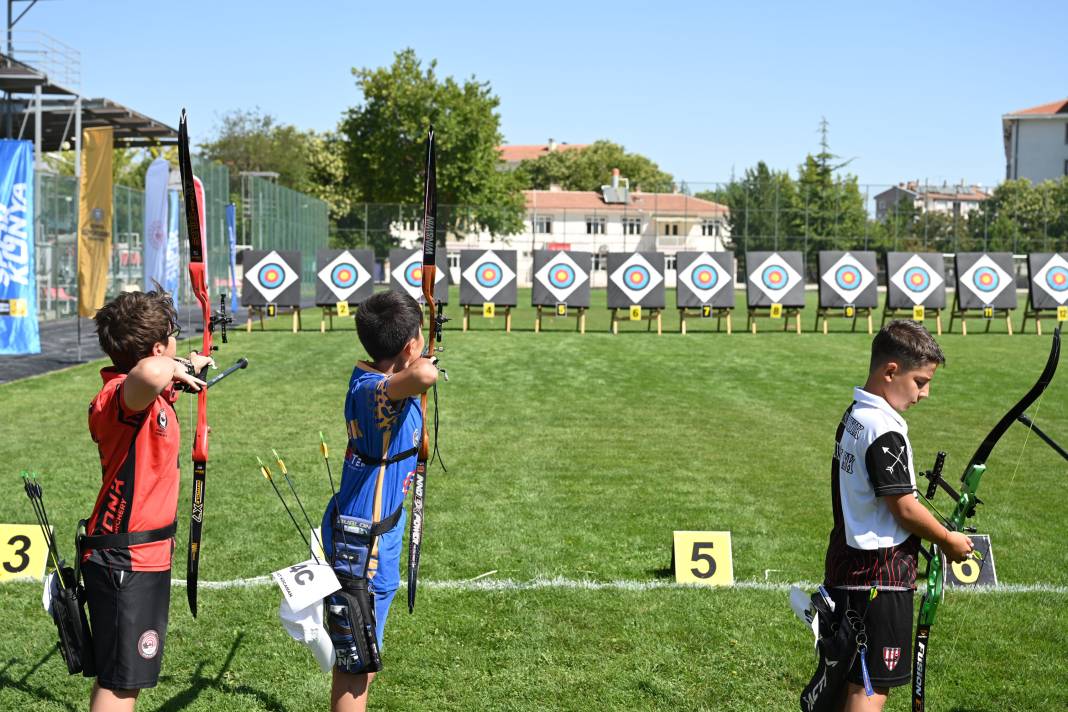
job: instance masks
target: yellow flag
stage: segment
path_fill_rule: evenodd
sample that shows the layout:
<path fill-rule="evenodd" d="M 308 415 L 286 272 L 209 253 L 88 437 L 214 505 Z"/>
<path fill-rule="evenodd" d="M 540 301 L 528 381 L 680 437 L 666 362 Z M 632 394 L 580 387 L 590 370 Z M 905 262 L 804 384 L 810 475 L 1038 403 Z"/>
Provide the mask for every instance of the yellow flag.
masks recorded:
<path fill-rule="evenodd" d="M 104 303 L 111 262 L 113 186 L 112 181 L 113 129 L 108 127 L 85 129 L 83 133 L 79 195 L 78 242 L 78 314 L 84 317 L 92 317 Z"/>

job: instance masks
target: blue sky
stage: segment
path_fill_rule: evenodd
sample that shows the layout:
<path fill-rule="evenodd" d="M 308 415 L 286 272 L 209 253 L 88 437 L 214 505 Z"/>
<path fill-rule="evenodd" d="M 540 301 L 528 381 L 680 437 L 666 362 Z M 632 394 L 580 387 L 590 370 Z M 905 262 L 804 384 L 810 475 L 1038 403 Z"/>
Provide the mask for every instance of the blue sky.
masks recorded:
<path fill-rule="evenodd" d="M 994 184 L 1005 174 L 1000 117 L 1010 111 L 1068 97 L 1068 53 L 1064 49 L 1068 2 L 901 3 L 697 2 L 388 3 L 239 1 L 131 2 L 116 0 L 52 0 L 34 6 L 16 29 L 41 30 L 82 51 L 82 93 L 111 98 L 175 126 L 181 105 L 189 108 L 194 141 L 208 137 L 226 110 L 257 107 L 301 128 L 332 129 L 345 109 L 361 100 L 350 69 L 388 64 L 397 50 L 411 46 L 423 60 L 438 59 L 439 74 L 488 81 L 499 98 L 502 130 L 507 143 L 587 142 L 605 137 L 650 157 L 675 176 L 693 183 L 726 180 L 762 159 L 774 167 L 794 171 L 806 153 L 818 150 L 820 116 L 830 121 L 830 144 L 863 183 L 888 184 L 909 179 Z"/>

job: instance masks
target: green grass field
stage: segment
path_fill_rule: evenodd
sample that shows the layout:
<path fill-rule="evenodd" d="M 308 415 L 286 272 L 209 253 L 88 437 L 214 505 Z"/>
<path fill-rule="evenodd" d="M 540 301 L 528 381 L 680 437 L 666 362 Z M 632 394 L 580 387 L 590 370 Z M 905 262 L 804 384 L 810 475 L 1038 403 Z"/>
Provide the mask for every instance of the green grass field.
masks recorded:
<path fill-rule="evenodd" d="M 428 480 L 426 533 L 419 604 L 411 617 L 400 593 L 387 627 L 384 671 L 372 688 L 374 710 L 790 710 L 815 665 L 810 635 L 788 608 L 785 583 L 819 580 L 831 518 L 828 472 L 836 423 L 866 371 L 869 337 L 863 333 L 812 334 L 813 309 L 804 314 L 804 334 L 783 333 L 765 319 L 758 337 L 744 333 L 744 312 L 733 335 L 707 333 L 707 321 L 678 336 L 675 312 L 669 310 L 661 338 L 632 323 L 613 338 L 602 301 L 591 310 L 586 336 L 573 333 L 574 319 L 547 321 L 545 334 L 532 334 L 533 310 L 519 308 L 512 335 L 478 315 L 469 334 L 450 322 L 442 360 L 452 380 L 441 387 L 441 447 L 449 472 L 433 467 Z M 1017 424 L 995 449 L 980 492 L 979 531 L 992 535 L 999 579 L 1013 588 L 995 593 L 948 593 L 932 633 L 928 710 L 1068 710 L 1068 559 L 1063 498 L 1067 463 Z M 275 447 L 285 456 L 306 504 L 318 515 L 330 491 L 316 448 L 319 429 L 328 434 L 337 470 L 343 445 L 343 399 L 352 365 L 362 354 L 349 322 L 322 336 L 317 312 L 307 312 L 304 333 L 290 334 L 288 315 L 268 322 L 267 332 L 236 333 L 216 356 L 223 366 L 244 354 L 252 365 L 211 392 L 211 443 L 201 579 L 218 583 L 260 576 L 302 559 L 302 544 L 254 462 Z M 279 591 L 271 585 L 200 590 L 200 618 L 190 618 L 183 588 L 174 588 L 163 681 L 142 696 L 140 710 L 326 710 L 329 679 L 278 624 Z M 75 521 L 88 514 L 99 485 L 98 455 L 86 429 L 85 407 L 98 388 L 100 362 L 0 387 L 0 457 L 9 494 L 0 499 L 0 523 L 34 521 L 17 474 L 22 468 L 39 470 L 51 516 L 68 557 Z M 1046 360 L 1050 336 L 943 336 L 948 363 L 932 383 L 932 397 L 907 414 L 918 468 L 927 469 L 939 449 L 948 451 L 947 471 L 957 474 L 996 420 L 1031 386 Z M 85 709 L 89 682 L 68 676 L 54 648 L 55 628 L 40 608 L 39 583 L 0 584 L 0 711 Z M 714 590 L 673 586 L 670 573 L 672 530 L 731 530 L 737 587 Z M 1068 442 L 1068 374 L 1061 372 L 1042 400 L 1036 422 L 1048 432 Z M 190 472 L 190 397 L 177 406 L 184 436 L 176 577 L 184 575 Z M 909 709 L 907 688 L 892 694 L 889 710 Z"/>

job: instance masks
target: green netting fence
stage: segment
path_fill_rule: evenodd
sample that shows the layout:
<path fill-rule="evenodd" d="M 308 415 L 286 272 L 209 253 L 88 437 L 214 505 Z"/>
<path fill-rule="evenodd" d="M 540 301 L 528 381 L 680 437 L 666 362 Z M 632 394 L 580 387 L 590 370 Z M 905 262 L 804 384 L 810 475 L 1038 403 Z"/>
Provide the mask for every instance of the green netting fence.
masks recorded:
<path fill-rule="evenodd" d="M 328 247 L 329 237 L 328 205 L 321 200 L 279 185 L 261 177 L 242 175 L 243 214 L 241 244 L 256 249 L 299 250 L 302 258 L 301 273 L 303 296 L 314 296 L 316 275 L 315 263 L 317 249 Z"/>

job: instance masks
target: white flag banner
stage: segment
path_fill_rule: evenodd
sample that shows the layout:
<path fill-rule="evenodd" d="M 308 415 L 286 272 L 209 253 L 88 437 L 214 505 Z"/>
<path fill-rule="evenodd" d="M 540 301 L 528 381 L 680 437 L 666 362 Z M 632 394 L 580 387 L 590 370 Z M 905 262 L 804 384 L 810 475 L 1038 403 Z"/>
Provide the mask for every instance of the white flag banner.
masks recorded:
<path fill-rule="evenodd" d="M 154 290 L 157 283 L 166 289 L 168 285 L 167 273 L 168 269 L 168 202 L 167 187 L 170 170 L 169 162 L 163 158 L 158 158 L 149 165 L 145 180 L 143 237 L 144 291 Z"/>

